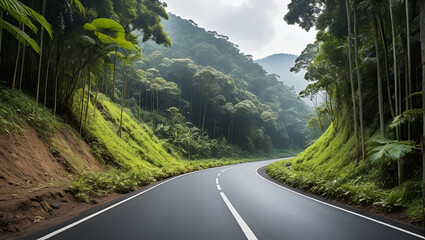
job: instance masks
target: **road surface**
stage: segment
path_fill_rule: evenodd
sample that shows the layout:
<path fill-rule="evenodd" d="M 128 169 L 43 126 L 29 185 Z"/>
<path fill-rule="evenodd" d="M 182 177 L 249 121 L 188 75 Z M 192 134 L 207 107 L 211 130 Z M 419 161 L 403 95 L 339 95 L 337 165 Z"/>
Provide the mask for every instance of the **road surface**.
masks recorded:
<path fill-rule="evenodd" d="M 131 194 L 125 199 L 70 221 L 27 237 L 24 239 L 77 239 L 81 240 L 88 239 L 149 239 L 204 240 L 208 239 L 235 240 L 241 239 L 288 240 L 314 239 L 319 240 L 356 240 L 360 239 L 410 240 L 424 239 L 422 235 L 417 231 L 390 224 L 381 220 L 376 220 L 287 189 L 259 175 L 258 169 L 276 160 L 248 163 L 205 170 L 184 175 L 169 179 Z"/>

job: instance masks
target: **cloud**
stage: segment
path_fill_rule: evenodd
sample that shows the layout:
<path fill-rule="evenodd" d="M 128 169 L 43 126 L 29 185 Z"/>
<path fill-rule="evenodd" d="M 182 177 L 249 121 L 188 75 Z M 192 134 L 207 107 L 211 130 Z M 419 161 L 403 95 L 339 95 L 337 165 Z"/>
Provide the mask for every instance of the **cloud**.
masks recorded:
<path fill-rule="evenodd" d="M 290 0 L 218 0 L 214 1 L 208 0 L 169 0 L 167 10 L 184 18 L 194 20 L 199 26 L 212 31 L 216 31 L 220 34 L 228 36 L 233 43 L 237 44 L 244 53 L 253 55 L 255 59 L 281 52 L 299 54 L 304 48 L 306 44 L 314 41 L 315 32 L 306 33 L 301 29 L 296 26 L 288 26 L 283 20 L 287 5 Z"/>

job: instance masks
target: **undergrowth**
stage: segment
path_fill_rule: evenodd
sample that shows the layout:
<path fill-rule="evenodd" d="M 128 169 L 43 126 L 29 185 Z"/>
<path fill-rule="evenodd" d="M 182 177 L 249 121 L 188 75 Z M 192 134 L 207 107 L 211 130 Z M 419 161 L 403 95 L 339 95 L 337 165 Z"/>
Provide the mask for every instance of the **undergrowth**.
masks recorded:
<path fill-rule="evenodd" d="M 124 111 L 123 116 L 121 137 L 119 138 L 120 106 L 113 103 L 102 94 L 98 98 L 99 102 L 95 110 L 92 104 L 93 98 L 91 97 L 87 113 L 87 121 L 85 114 L 81 117 L 81 91 L 76 96 L 72 111 L 76 122 L 82 121 L 82 133 L 84 137 L 92 146 L 94 155 L 102 162 L 112 168 L 105 172 L 86 172 L 76 177 L 70 187 L 76 198 L 82 201 L 86 201 L 92 197 L 99 197 L 111 192 L 127 193 L 141 186 L 170 177 L 198 170 L 243 162 L 230 159 L 215 159 L 190 161 L 184 160 L 172 149 L 164 147 L 162 142 L 157 138 L 149 125 L 144 123 L 137 123 L 128 108 Z M 83 113 L 86 112 L 87 101 L 83 103 Z"/>
<path fill-rule="evenodd" d="M 384 175 L 379 172 L 388 169 L 388 165 L 384 170 L 381 166 L 374 165 L 367 161 L 356 164 L 354 147 L 355 143 L 354 137 L 350 135 L 349 126 L 337 132 L 332 125 L 331 125 L 321 138 L 294 159 L 276 162 L 267 166 L 266 169 L 267 174 L 273 178 L 292 187 L 313 193 L 329 199 L 338 199 L 350 204 L 363 205 L 370 204 L 379 210 L 389 212 L 408 208 L 407 213 L 412 222 L 417 222 L 422 221 L 421 188 L 420 179 L 412 178 L 399 186 L 395 186 L 387 187 L 394 179 L 389 180 L 382 177 Z"/>
<path fill-rule="evenodd" d="M 14 91 L 14 93 L 7 89 L 0 87 L 0 133 L 8 133 L 6 134 L 17 133 L 22 134 L 25 127 L 29 125 L 34 128 L 44 141 L 50 141 L 50 139 L 57 130 L 67 126 L 60 119 L 52 114 L 50 109 L 43 108 L 35 103 L 34 99 L 19 91 Z"/>

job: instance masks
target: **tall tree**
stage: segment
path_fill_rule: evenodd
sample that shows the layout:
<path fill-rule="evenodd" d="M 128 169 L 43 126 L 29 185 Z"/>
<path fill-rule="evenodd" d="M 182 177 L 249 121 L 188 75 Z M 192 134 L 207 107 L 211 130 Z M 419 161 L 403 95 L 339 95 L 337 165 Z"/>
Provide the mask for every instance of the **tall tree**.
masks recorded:
<path fill-rule="evenodd" d="M 384 136 L 385 134 L 385 130 L 384 109 L 383 99 L 382 86 L 382 76 L 381 71 L 380 56 L 378 38 L 378 32 L 376 16 L 374 15 L 373 14 L 373 18 L 374 38 L 375 51 L 376 57 L 375 55 L 376 60 L 377 78 L 377 82 L 378 102 L 379 113 L 380 131 L 381 135 Z"/>
<path fill-rule="evenodd" d="M 394 83 L 394 87 L 395 111 L 395 116 L 399 115 L 399 111 L 398 94 L 398 83 L 397 76 L 398 78 L 397 71 L 397 62 L 396 43 L 394 21 L 393 7 L 392 6 L 391 0 L 388 0 L 390 15 L 391 28 L 393 51 L 393 67 Z M 396 136 L 397 140 L 400 140 L 399 132 L 399 128 L 397 126 L 396 131 Z"/>
<path fill-rule="evenodd" d="M 354 51 L 355 57 L 356 73 L 358 85 L 359 110 L 360 133 L 361 140 L 362 160 L 364 161 L 366 158 L 366 153 L 365 138 L 364 134 L 363 115 L 363 101 L 362 90 L 361 77 L 358 57 L 358 47 L 357 26 L 357 0 L 354 0 L 354 12 L 353 16 L 354 28 Z"/>
<path fill-rule="evenodd" d="M 43 49 L 43 43 L 44 29 L 43 25 L 41 25 L 40 44 L 40 50 L 39 59 L 38 72 L 36 96 L 36 102 L 38 105 L 39 93 L 40 86 L 41 72 L 42 61 Z M 42 14 L 43 18 L 45 16 L 46 0 L 43 0 L 42 5 Z"/>
<path fill-rule="evenodd" d="M 420 32 L 421 52 L 422 74 L 422 108 L 423 130 L 421 142 L 422 148 L 422 167 L 423 171 L 422 180 L 422 198 L 424 218 L 425 220 L 425 1 L 419 1 L 420 7 Z"/>
<path fill-rule="evenodd" d="M 349 74 L 350 74 L 351 93 L 352 97 L 352 105 L 354 132 L 356 140 L 356 159 L 359 159 L 359 138 L 358 134 L 357 115 L 357 111 L 355 95 L 355 87 L 354 83 L 352 66 L 351 39 L 351 24 L 350 11 L 350 7 L 349 0 L 345 0 L 346 6 L 347 25 L 348 35 L 347 39 L 348 49 Z"/>
<path fill-rule="evenodd" d="M 411 94 L 411 84 L 412 80 L 411 71 L 411 52 L 410 47 L 411 49 L 410 38 L 410 30 L 409 9 L 409 0 L 405 0 L 406 20 L 406 44 L 407 50 L 406 48 L 407 54 L 407 65 L 406 94 L 407 92 L 406 97 Z M 407 128 L 408 134 L 408 140 L 412 139 L 411 138 L 411 125 L 409 120 L 408 125 L 408 130 Z M 409 103 L 411 101 L 406 99 L 406 110 L 409 110 L 411 107 Z"/>

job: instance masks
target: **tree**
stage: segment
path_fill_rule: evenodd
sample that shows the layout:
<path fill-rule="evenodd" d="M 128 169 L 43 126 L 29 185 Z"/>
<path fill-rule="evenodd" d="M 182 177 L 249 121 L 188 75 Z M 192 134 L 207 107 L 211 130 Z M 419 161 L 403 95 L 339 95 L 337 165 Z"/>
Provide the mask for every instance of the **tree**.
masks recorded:
<path fill-rule="evenodd" d="M 375 55 L 376 61 L 377 81 L 378 102 L 379 113 L 380 131 L 382 136 L 385 136 L 385 131 L 384 110 L 383 98 L 382 87 L 382 76 L 381 71 L 380 56 L 378 40 L 378 33 L 376 16 L 374 14 L 373 19 L 374 37 Z"/>
<path fill-rule="evenodd" d="M 121 139 L 122 127 L 123 111 L 125 106 L 126 88 L 126 84 L 127 66 L 132 62 L 140 58 L 141 56 L 138 51 L 134 52 L 129 50 L 123 50 L 124 52 L 123 58 L 121 59 L 124 64 L 122 76 L 123 76 L 122 85 L 121 98 L 121 110 L 120 119 L 119 132 L 119 136 Z"/>
<path fill-rule="evenodd" d="M 358 49 L 357 28 L 357 0 L 354 0 L 354 50 L 355 58 L 356 72 L 358 87 L 359 109 L 360 134 L 362 146 L 361 148 L 362 152 L 362 160 L 364 161 L 366 158 L 366 153 L 365 138 L 364 134 L 363 117 L 363 103 L 362 88 L 360 70 L 358 57 Z"/>
<path fill-rule="evenodd" d="M 421 138 L 422 152 L 422 171 L 423 169 L 422 178 L 422 199 L 424 215 L 424 220 L 425 218 L 425 1 L 420 1 L 420 22 L 421 52 L 422 74 L 422 100 L 423 122 L 423 130 Z"/>
<path fill-rule="evenodd" d="M 355 96 L 354 82 L 353 78 L 352 67 L 351 44 L 351 26 L 350 21 L 351 23 L 350 14 L 350 7 L 349 0 L 345 0 L 346 6 L 347 19 L 348 39 L 348 53 L 349 71 L 351 87 L 352 105 L 354 132 L 356 140 L 356 159 L 359 159 L 359 143 L 357 119 L 357 110 Z"/>

